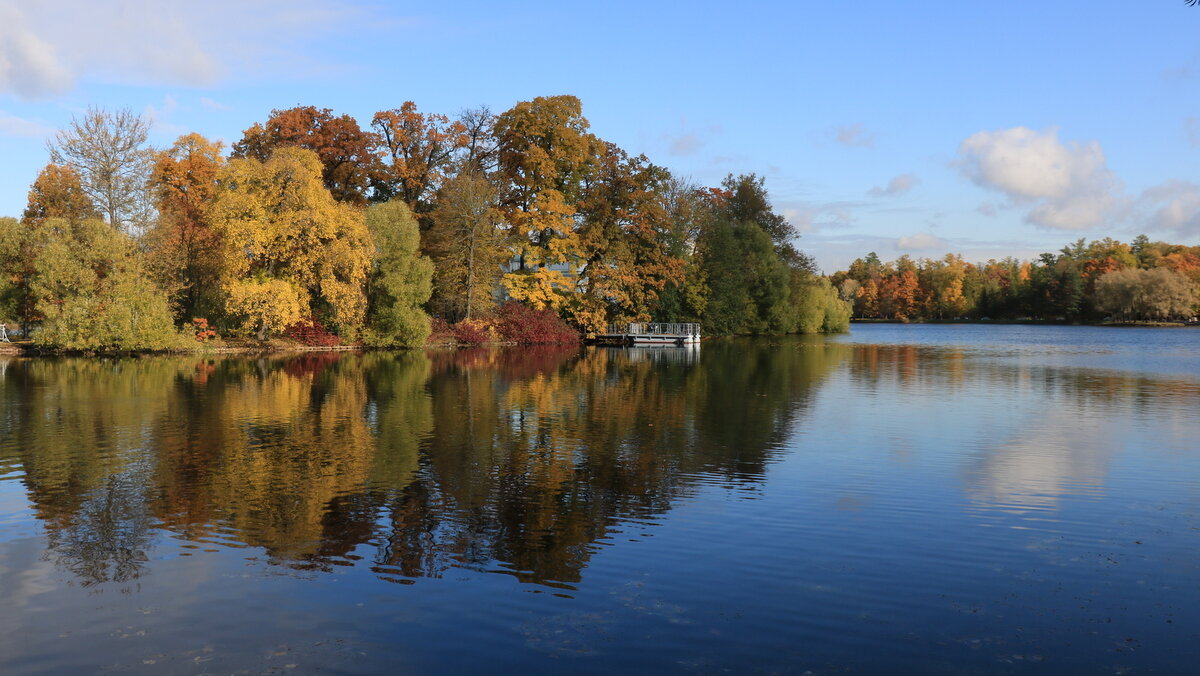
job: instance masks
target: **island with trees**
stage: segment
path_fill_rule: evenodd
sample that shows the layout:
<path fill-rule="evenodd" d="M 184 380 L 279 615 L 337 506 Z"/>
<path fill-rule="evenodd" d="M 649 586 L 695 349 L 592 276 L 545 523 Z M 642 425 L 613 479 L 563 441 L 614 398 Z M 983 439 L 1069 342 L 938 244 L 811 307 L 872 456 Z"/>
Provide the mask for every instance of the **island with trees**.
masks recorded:
<path fill-rule="evenodd" d="M 592 134 L 577 97 L 554 95 L 523 102 L 496 116 L 483 107 L 454 116 L 420 112 L 412 102 L 376 114 L 366 127 L 350 116 L 307 105 L 272 112 L 264 122 L 252 124 L 230 149 L 197 133 L 183 134 L 169 148 L 150 148 L 148 121 L 126 110 L 89 109 L 48 142 L 50 162 L 33 181 L 22 217 L 0 219 L 0 318 L 41 348 L 89 351 L 155 351 L 229 341 L 263 345 L 284 337 L 304 345 L 423 346 L 433 337 L 464 343 L 569 341 L 614 323 L 651 320 L 703 322 L 706 335 L 844 332 L 852 307 L 795 245 L 796 230 L 772 208 L 762 177 L 731 174 L 716 187 L 701 187 Z"/>

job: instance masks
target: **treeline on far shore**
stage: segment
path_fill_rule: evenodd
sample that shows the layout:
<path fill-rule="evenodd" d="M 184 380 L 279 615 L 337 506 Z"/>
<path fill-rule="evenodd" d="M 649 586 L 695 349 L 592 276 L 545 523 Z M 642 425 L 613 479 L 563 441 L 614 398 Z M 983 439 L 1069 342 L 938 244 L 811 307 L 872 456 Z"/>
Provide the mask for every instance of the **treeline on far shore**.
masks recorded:
<path fill-rule="evenodd" d="M 854 318 L 917 321 L 965 319 L 1015 320 L 1020 319 L 1081 322 L 1189 321 L 1200 312 L 1200 247 L 1151 241 L 1143 234 L 1129 244 L 1109 238 L 1089 242 L 1081 239 L 1054 253 L 1045 253 L 1032 262 L 1008 258 L 975 265 L 952 253 L 938 259 L 913 259 L 905 255 L 892 262 L 882 262 L 874 251 L 831 277 L 842 299 L 852 303 Z"/>
<path fill-rule="evenodd" d="M 354 343 L 409 348 L 425 344 L 431 333 L 468 343 L 498 340 L 551 343 L 628 321 L 699 321 L 707 335 L 844 331 L 851 307 L 792 243 L 796 230 L 773 209 L 761 177 L 731 174 L 717 187 L 698 186 L 591 134 L 578 98 L 556 95 L 523 102 L 496 116 L 484 107 L 451 116 L 419 111 L 412 102 L 376 114 L 365 127 L 352 117 L 308 105 L 273 111 L 265 121 L 251 125 L 231 148 L 191 132 L 164 149 L 147 145 L 148 121 L 130 112 L 93 108 L 75 119 L 48 144 L 50 162 L 34 180 L 21 218 L 0 218 L 0 322 L 19 326 L 40 345 L 77 350 L 161 350 L 232 338 L 264 342 L 283 335 L 308 344 Z"/>

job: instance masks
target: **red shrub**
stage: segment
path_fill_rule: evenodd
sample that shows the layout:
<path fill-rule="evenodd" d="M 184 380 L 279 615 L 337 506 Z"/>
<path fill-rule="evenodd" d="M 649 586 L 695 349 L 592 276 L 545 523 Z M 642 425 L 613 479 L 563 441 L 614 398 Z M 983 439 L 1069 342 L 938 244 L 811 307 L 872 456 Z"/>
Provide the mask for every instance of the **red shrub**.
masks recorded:
<path fill-rule="evenodd" d="M 452 327 L 445 319 L 438 317 L 431 318 L 431 332 L 426 342 L 432 345 L 440 345 L 453 342 L 454 338 L 454 332 Z"/>
<path fill-rule="evenodd" d="M 479 345 L 496 341 L 497 337 L 492 323 L 487 320 L 466 319 L 452 326 L 454 336 L 458 343 L 465 345 Z"/>
<path fill-rule="evenodd" d="M 206 318 L 193 318 L 192 323 L 195 337 L 198 342 L 204 343 L 219 337 L 217 332 L 211 328 Z"/>
<path fill-rule="evenodd" d="M 310 316 L 286 328 L 283 334 L 288 338 L 309 346 L 334 346 L 340 344 L 340 338 L 334 334 L 330 333 L 323 324 L 314 317 Z"/>
<path fill-rule="evenodd" d="M 579 343 L 580 334 L 564 322 L 550 309 L 536 310 L 518 302 L 509 301 L 498 310 L 497 328 L 503 340 L 523 345 Z"/>

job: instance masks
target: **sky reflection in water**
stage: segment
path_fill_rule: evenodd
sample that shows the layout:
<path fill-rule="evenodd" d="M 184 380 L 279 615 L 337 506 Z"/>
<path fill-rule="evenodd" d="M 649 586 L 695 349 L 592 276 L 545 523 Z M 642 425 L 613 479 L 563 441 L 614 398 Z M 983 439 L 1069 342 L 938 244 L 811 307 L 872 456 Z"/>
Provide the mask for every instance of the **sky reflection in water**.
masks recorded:
<path fill-rule="evenodd" d="M 908 669 L 937 672 L 1178 670 L 1200 658 L 1197 648 L 1200 439 L 1200 330 L 1132 332 L 1072 327 L 856 326 L 850 337 L 707 342 L 698 352 L 551 348 L 418 354 L 318 354 L 276 359 L 11 360 L 0 363 L 0 623 L 0 658 L 7 673 L 108 669 L 118 671 L 502 671 L 601 672 L 628 668 L 690 673 Z"/>

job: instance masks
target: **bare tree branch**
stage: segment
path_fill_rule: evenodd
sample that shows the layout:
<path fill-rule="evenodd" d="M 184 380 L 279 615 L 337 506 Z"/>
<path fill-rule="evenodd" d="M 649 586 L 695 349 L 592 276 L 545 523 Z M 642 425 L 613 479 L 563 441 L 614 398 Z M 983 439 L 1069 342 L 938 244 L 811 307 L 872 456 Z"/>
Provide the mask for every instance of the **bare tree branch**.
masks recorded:
<path fill-rule="evenodd" d="M 151 209 L 147 191 L 147 181 L 151 167 L 152 151 L 146 142 L 150 123 L 127 108 L 112 112 L 92 106 L 82 117 L 73 117 L 68 128 L 60 131 L 47 145 L 53 163 L 71 166 L 79 174 L 83 188 L 109 223 L 134 235 L 138 234 L 149 221 Z"/>

